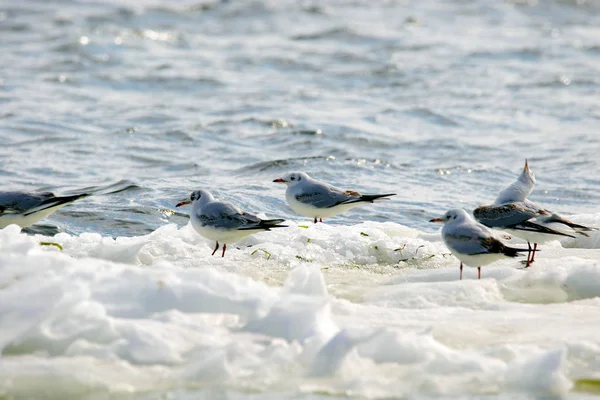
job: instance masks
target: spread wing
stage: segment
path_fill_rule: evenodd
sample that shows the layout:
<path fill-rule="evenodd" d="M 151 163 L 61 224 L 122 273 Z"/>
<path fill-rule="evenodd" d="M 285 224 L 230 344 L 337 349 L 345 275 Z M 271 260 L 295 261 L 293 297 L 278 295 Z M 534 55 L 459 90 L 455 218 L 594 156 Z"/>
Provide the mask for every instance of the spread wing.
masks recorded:
<path fill-rule="evenodd" d="M 353 191 L 344 191 L 335 187 L 316 182 L 306 186 L 303 192 L 295 195 L 296 200 L 304 204 L 319 208 L 330 208 L 341 204 L 355 202 L 361 199 L 360 193 Z"/>
<path fill-rule="evenodd" d="M 243 211 L 237 207 L 231 204 L 223 202 L 211 202 L 201 209 L 197 215 L 203 225 L 221 229 L 233 230 L 240 229 L 250 229 L 254 227 L 260 228 L 261 219 L 254 215 Z"/>
<path fill-rule="evenodd" d="M 473 215 L 479 222 L 488 227 L 503 228 L 511 227 L 522 223 L 536 217 L 548 214 L 545 210 L 537 207 L 533 204 L 529 204 L 522 202 L 517 202 L 499 205 L 481 206 L 473 210 Z"/>

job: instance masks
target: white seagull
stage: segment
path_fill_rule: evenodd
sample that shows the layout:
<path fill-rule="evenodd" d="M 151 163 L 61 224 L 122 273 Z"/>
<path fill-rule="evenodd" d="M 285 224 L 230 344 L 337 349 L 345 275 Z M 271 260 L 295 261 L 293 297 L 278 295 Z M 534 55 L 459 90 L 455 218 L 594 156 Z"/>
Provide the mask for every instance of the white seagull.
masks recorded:
<path fill-rule="evenodd" d="M 528 200 L 527 196 L 531 193 L 536 182 L 534 173 L 530 169 L 526 160 L 524 170 L 516 181 L 503 190 L 493 204 L 476 208 L 473 213 L 476 219 L 481 223 L 489 227 L 503 230 L 527 241 L 530 250 L 526 263 L 526 268 L 534 262 L 535 252 L 537 245 L 553 240 L 557 240 L 563 237 L 572 237 L 576 234 L 588 236 L 585 232 L 596 229 L 574 223 L 563 217 Z M 533 248 L 530 243 L 534 243 Z"/>
<path fill-rule="evenodd" d="M 517 257 L 520 252 L 529 251 L 526 249 L 522 249 L 510 247 L 505 245 L 495 237 L 490 229 L 472 219 L 470 215 L 464 210 L 460 209 L 453 209 L 446 212 L 442 218 L 435 218 L 430 220 L 430 222 L 441 222 L 445 224 L 442 230 L 442 237 L 444 242 L 453 255 L 461 261 L 460 268 L 460 279 L 462 280 L 463 263 L 468 266 L 478 268 L 478 279 L 481 279 L 481 267 L 507 257 Z"/>
<path fill-rule="evenodd" d="M 358 191 L 350 190 L 343 190 L 327 184 L 312 178 L 303 172 L 292 172 L 281 178 L 276 179 L 272 182 L 285 183 L 287 186 L 286 195 L 286 199 L 291 208 L 297 213 L 314 219 L 314 223 L 323 222 L 322 218 L 331 217 L 349 210 L 353 208 L 364 204 L 382 200 L 390 200 L 386 198 L 396 194 L 362 195 Z"/>
<path fill-rule="evenodd" d="M 212 256 L 219 248 L 219 242 L 223 243 L 222 257 L 224 257 L 226 249 L 226 244 L 238 241 L 252 234 L 262 231 L 268 231 L 272 228 L 288 227 L 279 224 L 285 220 L 281 219 L 263 220 L 252 214 L 243 211 L 237 207 L 229 203 L 216 201 L 210 192 L 203 190 L 198 190 L 191 193 L 189 198 L 178 203 L 175 207 L 192 204 L 192 212 L 190 217 L 193 228 L 202 236 L 208 239 L 215 240 L 216 244 Z"/>
<path fill-rule="evenodd" d="M 89 193 L 85 193 L 67 196 L 56 196 L 50 192 L 45 192 L 37 194 L 25 192 L 13 191 L 2 191 L 0 194 L 0 229 L 12 224 L 16 224 L 22 228 L 28 227 L 45 218 L 57 210 L 83 197 L 89 196 Z"/>

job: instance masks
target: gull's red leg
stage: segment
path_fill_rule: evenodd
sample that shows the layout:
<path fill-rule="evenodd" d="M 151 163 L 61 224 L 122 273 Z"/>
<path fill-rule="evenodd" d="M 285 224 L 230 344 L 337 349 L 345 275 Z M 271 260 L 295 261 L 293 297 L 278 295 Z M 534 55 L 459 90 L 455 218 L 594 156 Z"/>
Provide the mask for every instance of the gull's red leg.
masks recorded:
<path fill-rule="evenodd" d="M 217 240 L 214 250 L 211 255 L 214 255 L 219 248 L 219 244 Z"/>
<path fill-rule="evenodd" d="M 460 280 L 462 280 L 463 268 L 463 264 L 461 261 L 460 268 Z"/>
<path fill-rule="evenodd" d="M 478 267 L 478 279 L 481 279 L 481 267 Z"/>
<path fill-rule="evenodd" d="M 226 249 L 226 244 L 223 244 L 222 257 L 224 257 Z"/>
<path fill-rule="evenodd" d="M 314 219 L 314 224 L 316 224 L 318 222 L 316 216 Z"/>
<path fill-rule="evenodd" d="M 537 249 L 537 243 L 534 243 L 534 245 L 531 259 L 530 263 L 534 263 L 535 253 Z"/>
<path fill-rule="evenodd" d="M 532 252 L 532 248 L 530 243 L 528 240 L 528 252 L 526 264 L 525 268 L 529 267 L 532 261 L 530 260 Z"/>
<path fill-rule="evenodd" d="M 321 222 L 323 222 L 322 218 L 319 218 L 319 222 L 323 223 Z"/>

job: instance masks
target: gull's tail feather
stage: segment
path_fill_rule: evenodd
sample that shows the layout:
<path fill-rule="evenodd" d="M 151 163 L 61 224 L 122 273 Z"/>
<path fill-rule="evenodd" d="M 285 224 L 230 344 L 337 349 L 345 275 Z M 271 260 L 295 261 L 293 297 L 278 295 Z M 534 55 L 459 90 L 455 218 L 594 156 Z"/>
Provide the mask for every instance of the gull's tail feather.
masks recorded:
<path fill-rule="evenodd" d="M 64 196 L 59 196 L 59 197 L 51 195 L 37 206 L 28 210 L 22 215 L 27 216 L 45 210 L 52 208 L 58 208 L 64 206 L 77 200 L 91 195 L 88 193 L 80 193 L 80 194 Z"/>
<path fill-rule="evenodd" d="M 286 225 L 281 225 L 279 224 L 285 221 L 284 219 L 272 219 L 270 220 L 262 220 L 257 224 L 252 226 L 239 228 L 239 230 L 263 230 L 268 231 L 272 228 L 276 228 L 289 227 Z"/>

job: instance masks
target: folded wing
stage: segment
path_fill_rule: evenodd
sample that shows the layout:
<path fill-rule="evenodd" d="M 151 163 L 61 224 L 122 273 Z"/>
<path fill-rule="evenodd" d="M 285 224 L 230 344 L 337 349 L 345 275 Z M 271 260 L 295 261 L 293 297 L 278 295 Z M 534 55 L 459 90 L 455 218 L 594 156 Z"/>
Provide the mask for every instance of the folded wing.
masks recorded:
<path fill-rule="evenodd" d="M 212 227 L 217 229 L 236 230 L 268 230 L 275 227 L 285 227 L 278 224 L 284 221 L 283 219 L 263 220 L 252 214 L 243 211 L 237 207 L 231 204 L 222 202 L 213 202 L 204 207 L 198 214 L 198 218 L 204 226 Z"/>

